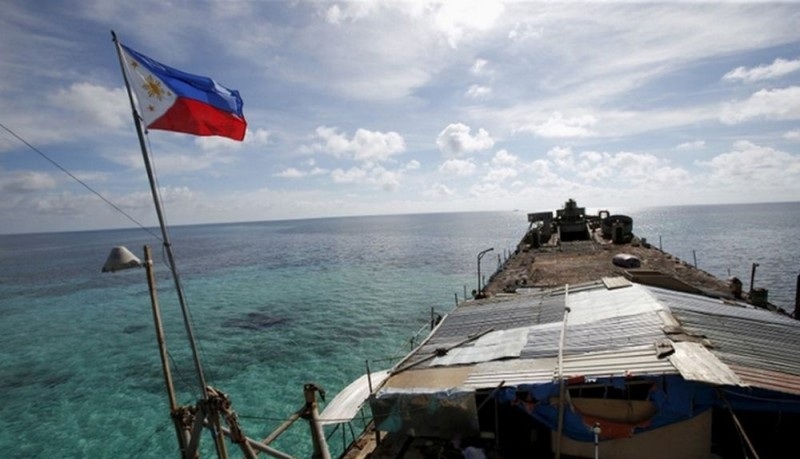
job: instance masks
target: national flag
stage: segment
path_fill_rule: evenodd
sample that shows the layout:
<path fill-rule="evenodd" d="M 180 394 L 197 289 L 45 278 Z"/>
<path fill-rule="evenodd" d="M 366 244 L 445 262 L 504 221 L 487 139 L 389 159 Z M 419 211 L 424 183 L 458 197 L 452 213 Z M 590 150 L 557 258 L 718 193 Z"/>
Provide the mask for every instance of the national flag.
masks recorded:
<path fill-rule="evenodd" d="M 137 97 L 140 114 L 147 128 L 174 131 L 202 136 L 221 136 L 241 141 L 245 138 L 246 122 L 243 113 L 243 103 L 238 91 L 226 88 L 210 78 L 187 73 L 162 64 L 121 44 L 125 70 L 129 79 L 129 83 Z"/>

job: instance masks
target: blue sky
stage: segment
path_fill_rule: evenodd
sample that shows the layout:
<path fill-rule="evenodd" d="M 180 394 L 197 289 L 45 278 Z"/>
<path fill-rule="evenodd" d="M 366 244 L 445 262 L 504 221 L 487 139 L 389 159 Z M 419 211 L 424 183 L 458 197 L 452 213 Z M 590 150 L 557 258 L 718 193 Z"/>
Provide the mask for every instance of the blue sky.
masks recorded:
<path fill-rule="evenodd" d="M 354 215 L 515 209 L 535 211 L 558 207 L 569 197 L 590 208 L 800 200 L 800 7 L 799 3 L 731 2 L 624 2 L 366 1 L 355 2 L 257 1 L 5 1 L 0 6 L 0 122 L 147 226 L 157 224 L 111 32 L 115 30 L 122 43 L 154 59 L 187 72 L 208 76 L 241 92 L 248 129 L 244 143 L 154 130 L 148 136 L 170 224 L 183 224 Z M 129 227 L 133 224 L 4 130 L 0 129 L 0 233 Z"/>

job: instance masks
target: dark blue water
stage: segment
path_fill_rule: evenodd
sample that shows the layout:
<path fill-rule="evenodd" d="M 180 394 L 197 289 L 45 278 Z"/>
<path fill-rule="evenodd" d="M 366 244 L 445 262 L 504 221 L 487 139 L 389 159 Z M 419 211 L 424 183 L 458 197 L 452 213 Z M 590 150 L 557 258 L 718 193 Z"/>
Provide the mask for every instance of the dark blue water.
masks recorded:
<path fill-rule="evenodd" d="M 408 338 L 428 322 L 432 306 L 443 313 L 477 283 L 476 255 L 491 246 L 495 249 L 482 259 L 482 272 L 488 276 L 527 229 L 526 213 L 504 212 L 365 217 L 177 227 L 170 231 L 209 383 L 228 393 L 248 435 L 262 439 L 302 405 L 302 384 L 313 381 L 327 389 L 330 397 L 364 371 L 366 359 L 373 369 L 387 367 L 409 349 Z M 112 245 L 124 245 L 141 256 L 144 243 L 154 248 L 159 295 L 180 403 L 193 403 L 199 391 L 174 289 L 158 240 L 140 229 L 70 233 L 0 236 L 0 456 L 15 458 L 174 457 L 177 450 L 169 418 L 154 334 L 145 274 L 141 269 L 101 275 L 100 269 Z M 609 210 L 633 216 L 635 232 L 674 254 L 720 277 L 739 276 L 749 287 L 751 264 L 757 261 L 756 285 L 769 289 L 770 300 L 789 309 L 793 306 L 798 254 L 794 228 L 800 220 L 800 203 L 751 206 L 710 206 Z M 299 424 L 274 446 L 300 457 L 310 454 L 307 425 Z"/>

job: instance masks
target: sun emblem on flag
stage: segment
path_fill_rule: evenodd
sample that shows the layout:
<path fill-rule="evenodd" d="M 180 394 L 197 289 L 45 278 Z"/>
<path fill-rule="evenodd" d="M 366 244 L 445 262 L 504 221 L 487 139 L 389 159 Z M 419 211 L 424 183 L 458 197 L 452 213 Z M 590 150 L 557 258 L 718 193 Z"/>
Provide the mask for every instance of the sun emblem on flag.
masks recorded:
<path fill-rule="evenodd" d="M 161 81 L 154 79 L 152 75 L 148 75 L 142 87 L 147 91 L 148 97 L 154 97 L 160 101 L 162 100 L 166 93 L 165 89 L 162 85 Z"/>

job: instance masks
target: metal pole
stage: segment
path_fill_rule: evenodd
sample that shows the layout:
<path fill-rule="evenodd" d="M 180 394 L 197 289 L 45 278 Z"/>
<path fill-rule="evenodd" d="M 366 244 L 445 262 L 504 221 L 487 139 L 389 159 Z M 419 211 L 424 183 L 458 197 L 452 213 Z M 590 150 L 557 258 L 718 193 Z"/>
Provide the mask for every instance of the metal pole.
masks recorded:
<path fill-rule="evenodd" d="M 601 432 L 600 422 L 596 422 L 592 430 L 593 430 L 594 438 L 594 459 L 599 459 L 599 436 Z"/>
<path fill-rule="evenodd" d="M 371 371 L 369 365 L 369 359 L 365 360 L 366 367 L 366 371 L 368 382 L 368 386 L 370 397 L 371 398 L 374 392 L 371 375 Z M 381 440 L 380 431 L 376 425 L 373 420 L 376 441 L 376 445 L 381 445 Z"/>
<path fill-rule="evenodd" d="M 304 392 L 306 403 L 306 412 L 311 429 L 314 449 L 313 459 L 331 459 L 331 457 L 324 432 L 319 420 L 319 416 L 315 394 L 319 388 L 313 384 L 306 384 L 304 387 Z"/>
<path fill-rule="evenodd" d="M 179 445 L 182 455 L 186 451 L 187 441 L 181 423 L 177 416 L 178 405 L 176 399 L 173 381 L 171 374 L 166 347 L 165 335 L 161 318 L 157 295 L 157 291 L 152 258 L 151 250 L 149 246 L 145 244 L 144 249 L 145 262 L 144 264 L 147 276 L 149 290 L 159 352 L 165 383 L 168 395 L 171 416 L 174 424 Z"/>
<path fill-rule="evenodd" d="M 754 280 L 756 269 L 759 265 L 758 263 L 753 263 L 752 266 L 750 284 L 750 292 L 751 294 L 754 290 Z"/>
<path fill-rule="evenodd" d="M 489 248 L 482 251 L 478 254 L 477 259 L 477 271 L 478 279 L 477 292 L 478 296 L 482 296 L 481 275 L 480 266 L 481 258 L 488 252 L 494 250 L 493 248 Z"/>
<path fill-rule="evenodd" d="M 796 291 L 795 304 L 793 316 L 796 319 L 800 320 L 800 274 L 798 274 L 797 278 L 796 287 Z"/>
<path fill-rule="evenodd" d="M 195 340 L 183 291 L 175 262 L 162 208 L 160 196 L 158 191 L 144 138 L 144 130 L 137 112 L 127 75 L 126 65 L 123 59 L 121 46 L 113 30 L 112 35 L 116 47 L 127 92 L 132 109 L 132 113 L 141 150 L 160 227 L 162 233 L 163 245 L 166 251 L 182 312 L 184 323 L 190 344 L 199 385 L 203 399 L 207 401 L 206 383 Z"/>
<path fill-rule="evenodd" d="M 563 355 L 566 337 L 568 316 L 571 311 L 568 300 L 569 288 L 569 284 L 566 284 L 564 298 L 565 305 L 560 340 L 559 339 L 558 360 L 559 396 L 557 434 L 556 455 L 556 459 L 561 459 L 561 452 L 563 429 L 565 404 L 566 390 L 563 369 Z"/>

